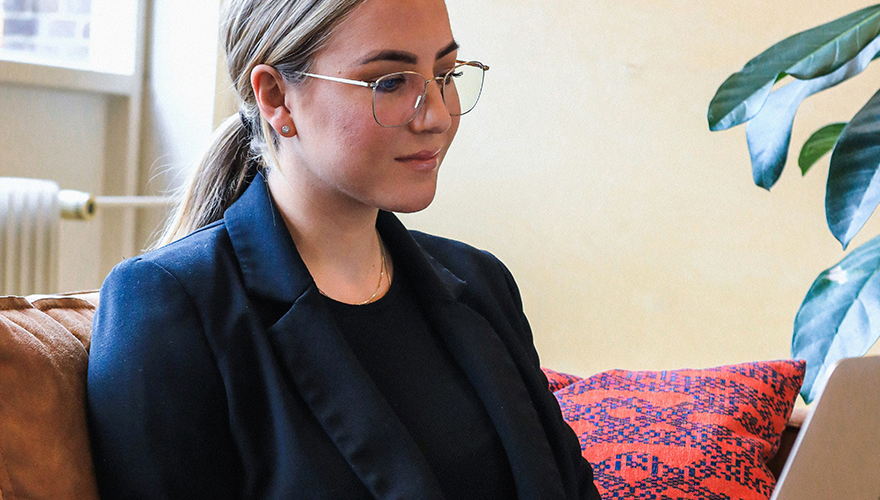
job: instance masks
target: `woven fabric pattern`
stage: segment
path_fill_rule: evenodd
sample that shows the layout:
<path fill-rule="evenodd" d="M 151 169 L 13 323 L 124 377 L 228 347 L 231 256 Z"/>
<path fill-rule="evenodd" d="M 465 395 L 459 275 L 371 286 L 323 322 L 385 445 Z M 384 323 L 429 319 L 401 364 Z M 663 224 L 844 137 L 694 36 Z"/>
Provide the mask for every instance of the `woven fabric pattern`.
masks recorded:
<path fill-rule="evenodd" d="M 790 415 L 804 375 L 804 363 L 800 361 L 774 361 L 741 364 L 702 370 L 648 371 L 640 372 L 613 370 L 567 384 L 564 374 L 548 374 L 549 382 L 563 387 L 555 391 L 564 417 L 579 437 L 584 455 L 593 466 L 597 485 L 604 500 L 625 499 L 768 499 L 772 493 L 776 481 L 765 465 L 777 450 L 781 433 Z"/>
<path fill-rule="evenodd" d="M 546 368 L 541 368 L 548 380 L 550 391 L 554 393 L 578 381 L 582 380 L 584 378 L 556 371 Z"/>

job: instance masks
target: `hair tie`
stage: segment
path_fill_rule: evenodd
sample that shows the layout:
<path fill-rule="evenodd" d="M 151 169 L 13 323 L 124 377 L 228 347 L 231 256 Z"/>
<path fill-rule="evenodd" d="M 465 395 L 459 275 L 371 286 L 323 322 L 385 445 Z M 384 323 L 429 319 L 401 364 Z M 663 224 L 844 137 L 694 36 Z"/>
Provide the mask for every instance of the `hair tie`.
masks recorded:
<path fill-rule="evenodd" d="M 252 123 L 246 116 L 243 111 L 240 110 L 238 113 L 242 124 L 248 136 L 254 136 L 254 128 Z"/>

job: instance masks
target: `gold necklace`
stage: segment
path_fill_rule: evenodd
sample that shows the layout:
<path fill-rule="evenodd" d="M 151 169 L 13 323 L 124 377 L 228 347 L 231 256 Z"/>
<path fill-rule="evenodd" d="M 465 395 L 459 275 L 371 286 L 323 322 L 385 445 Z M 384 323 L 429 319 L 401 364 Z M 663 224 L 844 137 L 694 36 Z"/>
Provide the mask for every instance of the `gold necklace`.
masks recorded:
<path fill-rule="evenodd" d="M 381 263 L 379 280 L 376 289 L 370 297 L 364 301 L 353 304 L 357 306 L 369 304 L 375 299 L 381 290 L 383 281 L 383 279 L 386 275 L 387 264 L 386 263 L 386 249 L 377 231 L 377 236 L 380 248 L 381 258 Z M 319 292 L 323 295 L 329 298 L 332 298 L 319 287 L 317 287 Z"/>

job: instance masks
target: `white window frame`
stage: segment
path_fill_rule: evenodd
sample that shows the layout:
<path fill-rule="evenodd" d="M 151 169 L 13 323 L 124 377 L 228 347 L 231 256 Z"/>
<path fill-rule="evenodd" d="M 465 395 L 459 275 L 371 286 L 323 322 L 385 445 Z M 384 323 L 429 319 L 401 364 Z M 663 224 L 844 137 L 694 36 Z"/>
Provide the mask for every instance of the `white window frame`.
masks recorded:
<path fill-rule="evenodd" d="M 0 60 L 0 83 L 40 88 L 100 94 L 108 98 L 108 114 L 106 118 L 108 125 L 107 149 L 104 154 L 105 160 L 102 192 L 96 194 L 126 196 L 139 195 L 139 154 L 141 138 L 142 109 L 144 97 L 144 75 L 148 0 L 136 0 L 137 10 L 133 73 L 125 74 L 54 66 L 43 64 Z M 137 243 L 136 210 L 127 208 L 102 215 L 101 230 L 101 273 L 105 274 L 119 259 L 120 255 L 135 255 L 140 252 Z"/>
<path fill-rule="evenodd" d="M 134 50 L 133 68 L 129 75 L 114 70 L 86 69 L 71 68 L 36 62 L 26 62 L 0 59 L 0 83 L 49 88 L 76 91 L 92 92 L 111 95 L 132 97 L 139 93 L 143 76 L 146 15 L 146 0 L 136 0 L 134 8 L 137 9 L 133 40 L 123 43 L 123 50 Z M 100 62 L 104 52 L 99 43 L 94 46 L 98 49 L 96 68 L 107 65 Z M 101 0 L 111 2 L 107 5 L 113 6 L 113 0 Z M 107 37 L 117 36 L 112 33 L 107 33 Z M 129 14 L 122 12 L 112 12 L 112 14 Z"/>

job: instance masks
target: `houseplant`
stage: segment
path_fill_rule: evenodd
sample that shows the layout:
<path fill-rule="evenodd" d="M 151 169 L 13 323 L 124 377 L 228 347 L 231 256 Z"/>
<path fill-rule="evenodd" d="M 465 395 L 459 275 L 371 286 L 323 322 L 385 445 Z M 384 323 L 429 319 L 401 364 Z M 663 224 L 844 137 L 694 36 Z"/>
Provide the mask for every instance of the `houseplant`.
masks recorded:
<path fill-rule="evenodd" d="M 747 138 L 755 184 L 769 190 L 778 179 L 787 161 L 794 118 L 800 105 L 807 97 L 839 84 L 861 73 L 880 53 L 880 5 L 875 5 L 794 35 L 774 45 L 748 62 L 742 70 L 730 76 L 719 88 L 709 105 L 708 120 L 711 131 L 724 130 L 747 122 Z M 807 360 L 807 373 L 801 394 L 808 404 L 818 395 L 830 371 L 840 358 L 864 355 L 880 336 L 880 236 L 850 252 L 836 265 L 820 274 L 808 292 L 795 319 L 791 356 Z M 804 175 L 824 154 L 831 152 L 825 203 L 826 218 L 832 234 L 846 248 L 880 203 L 880 95 L 878 91 L 849 122 L 828 125 L 815 132 L 802 146 L 798 163 Z"/>

